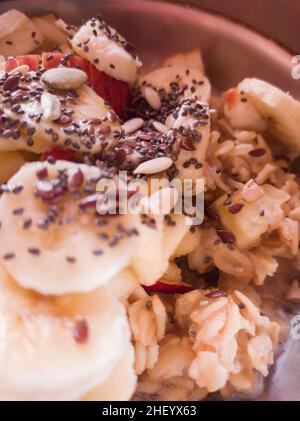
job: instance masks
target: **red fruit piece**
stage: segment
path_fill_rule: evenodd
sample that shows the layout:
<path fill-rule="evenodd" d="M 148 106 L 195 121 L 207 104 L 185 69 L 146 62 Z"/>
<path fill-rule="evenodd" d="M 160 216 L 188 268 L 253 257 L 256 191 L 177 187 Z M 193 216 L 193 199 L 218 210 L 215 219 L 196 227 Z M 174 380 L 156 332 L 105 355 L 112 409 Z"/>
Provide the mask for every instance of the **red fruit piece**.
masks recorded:
<path fill-rule="evenodd" d="M 63 57 L 61 53 L 43 52 L 42 55 L 42 67 L 48 69 L 54 68 L 59 66 L 61 63 Z"/>
<path fill-rule="evenodd" d="M 39 69 L 40 61 L 40 56 L 38 55 L 26 55 L 24 56 L 18 56 L 15 58 L 11 58 L 1 64 L 1 70 L 3 70 L 7 72 L 9 72 L 22 65 L 28 65 L 31 71 L 36 71 Z"/>
<path fill-rule="evenodd" d="M 100 96 L 110 104 L 118 115 L 121 116 L 130 103 L 131 97 L 129 85 L 123 81 L 119 81 L 107 75 L 103 72 L 98 71 L 88 60 L 74 55 L 71 55 L 64 63 L 69 67 L 79 68 L 86 72 L 90 85 L 95 91 Z M 58 53 L 44 52 L 42 55 L 42 66 L 47 69 L 58 67 L 64 59 L 62 54 Z"/>
<path fill-rule="evenodd" d="M 236 99 L 237 92 L 235 88 L 233 88 L 228 90 L 223 94 L 226 102 L 229 108 L 231 108 L 233 106 Z"/>
<path fill-rule="evenodd" d="M 68 149 L 53 148 L 53 149 L 47 151 L 42 154 L 41 160 L 44 161 L 48 160 L 50 158 L 57 160 L 63 160 L 75 162 L 79 161 L 77 160 L 75 155 L 75 151 Z"/>
<path fill-rule="evenodd" d="M 147 293 L 152 293 L 171 294 L 183 294 L 191 291 L 195 289 L 195 288 L 189 285 L 185 284 L 175 284 L 169 283 L 163 280 L 159 280 L 161 281 L 157 281 L 154 285 L 148 286 L 143 286 L 143 287 Z"/>

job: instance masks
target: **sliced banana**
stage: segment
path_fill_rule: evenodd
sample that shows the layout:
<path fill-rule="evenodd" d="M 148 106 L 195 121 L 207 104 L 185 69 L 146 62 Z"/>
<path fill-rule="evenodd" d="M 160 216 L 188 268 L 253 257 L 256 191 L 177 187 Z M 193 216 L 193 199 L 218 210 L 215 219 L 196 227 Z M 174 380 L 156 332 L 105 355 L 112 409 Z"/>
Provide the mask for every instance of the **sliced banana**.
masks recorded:
<path fill-rule="evenodd" d="M 108 379 L 86 395 L 82 400 L 87 401 L 126 401 L 130 400 L 135 390 L 137 382 L 137 377 L 134 368 L 134 350 L 132 344 L 128 344 L 128 349 L 113 370 L 112 373 Z"/>
<path fill-rule="evenodd" d="M 59 28 L 55 23 L 55 21 L 50 23 L 49 18 L 41 17 L 35 17 L 31 19 L 40 32 L 44 37 L 45 39 L 55 45 L 65 44 L 68 40 L 68 39 L 67 35 L 61 30 Z"/>
<path fill-rule="evenodd" d="M 166 271 L 168 264 L 167 260 L 164 258 L 163 245 L 163 239 L 164 235 L 163 230 L 163 215 L 156 215 L 152 217 L 147 216 L 141 219 L 138 230 L 140 234 L 137 241 L 137 245 L 132 256 L 131 267 L 133 271 L 137 276 L 140 282 L 145 285 L 150 285 L 158 280 L 159 277 Z"/>
<path fill-rule="evenodd" d="M 0 364 L 0 400 L 76 400 L 109 378 L 124 351 L 128 347 L 129 335 L 129 330 L 123 306 L 105 288 L 86 294 L 67 295 L 62 297 L 47 297 L 19 288 L 1 267 L 0 270 L 0 291 L 1 341 Z M 51 266 L 48 271 L 52 270 Z"/>
<path fill-rule="evenodd" d="M 43 83 L 35 73 L 31 73 L 21 80 L 19 75 L 4 76 L 2 85 L 0 89 L 0 104 L 7 121 L 3 123 L 3 132 L 0 136 L 0 151 L 26 150 L 37 153 L 41 153 L 54 147 L 61 147 L 79 151 L 95 153 L 101 151 L 105 144 L 114 145 L 116 133 L 122 132 L 117 116 L 93 90 L 84 84 L 75 91 L 66 90 L 54 91 L 46 87 Z M 77 69 L 57 68 L 55 74 L 57 85 L 63 87 L 65 82 L 66 87 L 78 83 L 78 78 L 81 77 L 80 81 L 82 85 L 84 72 L 79 73 Z M 10 98 L 12 102 L 16 96 L 20 99 L 16 103 L 9 102 L 5 96 L 7 92 L 11 92 Z M 46 94 L 48 98 L 48 107 L 45 108 L 45 103 L 43 99 Z M 66 76 L 67 69 L 68 80 L 63 80 Z M 42 76 L 47 80 L 47 73 Z"/>
<path fill-rule="evenodd" d="M 131 268 L 126 268 L 119 273 L 109 282 L 109 286 L 111 293 L 121 301 L 125 302 L 138 286 L 139 285 L 139 281 L 136 275 Z"/>
<path fill-rule="evenodd" d="M 42 45 L 44 39 L 42 34 L 30 18 L 16 9 L 12 9 L 0 16 L 0 54 L 6 57 L 11 56 L 24 55 L 33 51 L 41 45 Z"/>
<path fill-rule="evenodd" d="M 198 180 L 203 174 L 204 168 L 206 161 L 206 157 L 210 136 L 210 119 L 209 108 L 207 104 L 199 101 L 186 100 L 182 105 L 178 113 L 178 116 L 171 132 L 177 140 L 173 143 L 180 141 L 180 146 L 175 164 L 177 169 L 179 172 L 178 176 L 183 180 Z M 180 132 L 182 128 L 184 132 Z"/>
<path fill-rule="evenodd" d="M 256 132 L 260 133 L 266 131 L 268 123 L 266 118 L 248 101 L 239 93 L 238 89 L 230 89 L 224 93 L 225 101 L 224 109 L 224 113 L 230 124 L 234 129 L 247 130 Z"/>
<path fill-rule="evenodd" d="M 147 97 L 147 89 L 150 87 L 157 92 L 162 90 L 167 94 L 171 93 L 173 88 L 177 87 L 184 90 L 178 97 L 178 105 L 185 99 L 195 98 L 199 101 L 208 102 L 211 94 L 211 87 L 207 78 L 197 69 L 187 67 L 186 65 L 178 64 L 170 67 L 168 66 L 154 70 L 154 71 L 140 78 L 138 82 L 138 86 L 142 95 Z"/>
<path fill-rule="evenodd" d="M 156 224 L 146 223 L 142 223 L 142 227 L 139 228 L 140 235 L 138 239 L 138 244 L 132 257 L 131 267 L 138 277 L 139 281 L 144 285 L 151 285 L 159 280 L 159 279 L 166 271 L 168 267 L 170 258 L 173 254 L 177 247 L 181 242 L 190 227 L 189 222 L 189 218 L 184 215 L 170 215 L 164 222 L 162 216 L 157 215 L 155 219 Z"/>
<path fill-rule="evenodd" d="M 191 69 L 191 68 L 198 69 L 201 73 L 205 73 L 204 65 L 201 53 L 202 52 L 198 49 L 194 49 L 187 52 L 174 55 L 167 57 L 164 61 L 165 66 L 184 65 Z"/>
<path fill-rule="evenodd" d="M 124 39 L 115 29 L 111 27 L 99 16 L 98 16 L 86 22 L 75 34 L 71 41 L 73 49 L 77 54 L 93 63 L 97 69 L 118 80 L 121 80 L 132 85 L 135 81 L 137 77 L 138 69 L 142 65 L 135 52 L 135 48 Z"/>
<path fill-rule="evenodd" d="M 0 202 L 0 220 L 2 224 L 0 232 L 0 255 L 7 270 L 21 286 L 33 289 L 44 294 L 60 294 L 89 291 L 107 282 L 114 277 L 129 264 L 136 242 L 139 216 L 134 214 L 100 216 L 96 211 L 96 193 L 86 192 L 94 189 L 101 174 L 98 168 L 61 161 L 57 161 L 55 165 L 43 163 L 32 163 L 24 165 L 21 169 L 9 182 L 7 188 L 11 193 L 3 193 Z"/>
<path fill-rule="evenodd" d="M 249 78 L 242 81 L 238 86 L 240 92 L 258 111 L 263 117 L 268 118 L 268 129 L 276 138 L 290 149 L 290 151 L 298 153 L 300 152 L 300 103 L 287 93 L 284 92 L 278 88 L 264 81 L 253 78 Z"/>
<path fill-rule="evenodd" d="M 0 152 L 0 184 L 6 183 L 26 162 L 25 158 L 23 156 L 20 152 Z"/>

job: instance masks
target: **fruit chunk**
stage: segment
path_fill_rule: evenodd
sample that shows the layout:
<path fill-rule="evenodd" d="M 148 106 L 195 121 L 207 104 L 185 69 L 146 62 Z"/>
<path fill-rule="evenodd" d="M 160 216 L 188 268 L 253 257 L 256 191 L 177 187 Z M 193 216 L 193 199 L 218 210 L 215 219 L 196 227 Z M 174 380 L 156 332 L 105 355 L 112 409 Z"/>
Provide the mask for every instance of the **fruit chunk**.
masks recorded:
<path fill-rule="evenodd" d="M 144 290 L 145 289 L 147 293 L 151 293 L 170 294 L 183 294 L 193 290 L 195 288 L 190 285 L 183 283 L 179 284 L 171 283 L 170 281 L 166 281 L 163 279 L 158 281 L 153 285 L 148 286 L 144 286 Z"/>
<path fill-rule="evenodd" d="M 104 382 L 88 393 L 82 400 L 87 401 L 128 401 L 134 393 L 137 381 L 137 377 L 133 366 L 134 364 L 134 350 L 132 344 L 129 342 L 127 351 L 114 368 L 109 378 Z"/>
<path fill-rule="evenodd" d="M 289 194 L 274 187 L 266 184 L 260 187 L 264 190 L 264 195 L 256 200 L 251 202 L 245 201 L 242 197 L 242 190 L 235 192 L 230 198 L 226 194 L 220 198 L 212 205 L 212 209 L 219 215 L 222 224 L 224 228 L 234 234 L 237 245 L 239 249 L 250 249 L 258 245 L 263 234 L 277 227 L 284 217 L 284 212 L 280 206 L 291 198 Z"/>
<path fill-rule="evenodd" d="M 131 97 L 129 85 L 125 82 L 117 80 L 96 69 L 88 60 L 74 55 L 69 57 L 68 60 L 64 60 L 63 55 L 59 53 L 44 52 L 42 55 L 42 66 L 47 69 L 58 67 L 62 62 L 69 67 L 74 67 L 79 68 L 87 73 L 89 82 L 91 86 L 97 94 L 110 103 L 118 115 L 122 115 L 125 109 L 129 106 Z"/>
<path fill-rule="evenodd" d="M 99 71 L 103 72 L 117 80 L 126 82 L 132 86 L 136 80 L 139 67 L 142 65 L 136 54 L 134 46 L 126 41 L 115 29 L 111 27 L 98 15 L 83 24 L 70 40 L 74 51 L 80 56 L 95 64 L 95 66 Z"/>
<path fill-rule="evenodd" d="M 23 65 L 27 65 L 31 71 L 36 71 L 39 69 L 40 63 L 40 55 L 21 55 L 23 56 L 19 56 L 10 58 L 6 61 L 0 64 L 0 69 L 8 73 L 18 67 Z"/>
<path fill-rule="evenodd" d="M 0 64 L 0 69 L 6 72 L 10 72 L 17 67 L 25 64 L 28 65 L 30 70 L 37 71 L 41 64 L 44 68 L 49 69 L 57 67 L 63 63 L 69 67 L 75 67 L 85 71 L 88 76 L 88 80 L 90 85 L 98 95 L 108 102 L 114 109 L 119 116 L 122 116 L 124 112 L 129 105 L 131 98 L 131 94 L 129 86 L 127 83 L 117 80 L 99 71 L 87 60 L 72 54 L 66 61 L 61 53 L 43 52 L 42 56 L 36 55 L 17 56 L 16 58 L 12 58 Z"/>
<path fill-rule="evenodd" d="M 264 117 L 268 120 L 268 131 L 292 151 L 298 154 L 300 153 L 300 103 L 290 95 L 284 92 L 280 89 L 264 81 L 253 78 L 249 78 L 243 80 L 238 87 L 239 90 L 256 110 Z"/>
<path fill-rule="evenodd" d="M 27 54 L 33 51 L 42 44 L 44 39 L 42 34 L 33 22 L 26 15 L 15 9 L 12 9 L 0 16 L 0 54 L 6 57 L 11 56 L 16 56 L 20 54 Z"/>
<path fill-rule="evenodd" d="M 182 65 L 184 65 L 190 69 L 192 68 L 200 70 L 200 72 L 204 74 L 205 73 L 203 59 L 202 61 L 201 51 L 198 49 L 194 49 L 184 53 L 181 53 L 168 57 L 164 60 L 164 64 L 167 66 Z"/>
<path fill-rule="evenodd" d="M 49 22 L 49 18 L 41 17 L 34 17 L 32 20 L 33 22 L 44 37 L 46 41 L 49 41 L 55 45 L 65 44 L 68 40 L 68 39 L 67 35 L 59 29 L 55 23 L 55 21 L 53 22 Z"/>
<path fill-rule="evenodd" d="M 129 330 L 123 306 L 113 297 L 108 289 L 101 288 L 91 293 L 54 297 L 41 296 L 31 291 L 18 287 L 2 268 L 0 268 L 0 293 L 1 297 L 0 306 L 1 328 L 0 381 L 0 400 L 76 400 L 96 386 L 108 379 L 122 355 L 129 340 Z"/>
<path fill-rule="evenodd" d="M 7 270 L 21 287 L 33 289 L 43 294 L 52 295 L 90 291 L 111 280 L 124 268 L 128 266 L 134 249 L 137 236 L 136 227 L 140 216 L 131 214 L 99 216 L 96 211 L 97 195 L 89 192 L 91 188 L 96 189 L 96 185 L 90 181 L 100 179 L 101 171 L 95 167 L 58 160 L 54 165 L 43 162 L 26 164 L 7 184 L 8 191 L 3 193 L 0 199 L 0 219 L 2 224 L 0 232 L 0 255 Z M 18 187 L 22 187 L 18 194 L 8 193 Z"/>
<path fill-rule="evenodd" d="M 55 160 L 63 160 L 67 161 L 76 162 L 77 160 L 75 151 L 69 149 L 65 149 L 53 148 L 43 153 L 41 159 L 42 161 L 46 161 L 50 158 L 51 160 L 51 158 Z"/>

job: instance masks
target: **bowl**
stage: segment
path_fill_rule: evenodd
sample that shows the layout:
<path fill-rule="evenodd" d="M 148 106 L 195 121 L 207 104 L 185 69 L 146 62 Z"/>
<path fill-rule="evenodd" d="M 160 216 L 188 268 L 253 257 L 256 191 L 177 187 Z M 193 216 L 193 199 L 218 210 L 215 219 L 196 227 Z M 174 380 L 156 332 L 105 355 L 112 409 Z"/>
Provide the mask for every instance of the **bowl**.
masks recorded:
<path fill-rule="evenodd" d="M 234 86 L 245 77 L 257 77 L 268 81 L 293 94 L 296 98 L 300 98 L 300 82 L 292 77 L 293 63 L 291 53 L 276 42 L 252 30 L 245 26 L 225 17 L 195 8 L 157 1 L 141 0 L 124 1 L 120 0 L 87 0 L 83 2 L 79 0 L 65 1 L 54 0 L 37 2 L 33 0 L 29 1 L 12 1 L 0 3 L 0 13 L 12 8 L 16 8 L 32 16 L 54 11 L 69 22 L 76 24 L 100 11 L 104 14 L 109 23 L 116 27 L 125 37 L 136 45 L 141 57 L 145 64 L 151 66 L 160 62 L 163 57 L 169 54 L 197 47 L 202 50 L 207 73 L 212 82 L 215 90 L 219 92 Z M 267 382 L 265 391 L 259 399 L 264 400 L 300 400 L 300 368 L 297 363 L 300 352 L 300 339 L 294 339 L 289 335 L 284 351 L 277 361 Z"/>

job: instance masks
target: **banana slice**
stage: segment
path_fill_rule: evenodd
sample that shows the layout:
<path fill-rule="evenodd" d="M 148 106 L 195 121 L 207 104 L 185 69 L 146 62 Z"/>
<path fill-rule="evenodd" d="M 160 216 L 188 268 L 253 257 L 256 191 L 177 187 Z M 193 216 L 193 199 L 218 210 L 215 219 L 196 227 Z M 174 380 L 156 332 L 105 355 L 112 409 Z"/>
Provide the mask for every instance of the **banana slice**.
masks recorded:
<path fill-rule="evenodd" d="M 1 267 L 0 270 L 0 291 L 1 299 L 0 304 L 1 326 L 0 380 L 0 400 L 76 400 L 109 378 L 124 351 L 128 347 L 129 331 L 124 308 L 106 289 L 102 288 L 91 293 L 71 295 L 60 297 L 47 297 L 19 288 Z"/>
<path fill-rule="evenodd" d="M 149 87 L 157 92 L 161 91 L 168 95 L 172 93 L 172 90 L 182 89 L 184 91 L 179 94 L 174 94 L 179 105 L 185 99 L 195 98 L 199 101 L 208 102 L 211 94 L 211 87 L 207 78 L 196 68 L 190 68 L 185 65 L 178 64 L 178 65 L 169 66 L 157 69 L 150 73 L 139 79 L 138 84 L 141 94 L 147 98 L 147 90 Z"/>
<path fill-rule="evenodd" d="M 18 75 L 5 75 L 2 79 L 3 84 L 0 88 L 0 105 L 3 110 L 3 114 L 6 119 L 2 124 L 4 130 L 0 137 L 0 151 L 26 150 L 37 153 L 41 153 L 54 147 L 61 147 L 86 152 L 96 153 L 102 150 L 105 144 L 111 145 L 116 142 L 115 137 L 117 133 L 121 133 L 121 128 L 117 116 L 93 90 L 84 84 L 75 91 L 70 89 L 52 91 L 53 86 L 46 87 L 36 73 L 28 73 L 21 81 Z M 57 84 L 61 87 L 80 82 L 77 78 L 84 76 L 84 72 L 80 72 L 76 69 L 68 69 L 61 67 L 55 70 L 54 77 L 52 71 L 50 83 L 46 72 L 43 77 L 47 83 Z M 7 93 L 12 94 L 7 99 Z"/>
<path fill-rule="evenodd" d="M 152 217 L 147 216 L 142 218 L 138 229 L 140 235 L 138 236 L 137 245 L 132 256 L 131 267 L 141 283 L 145 285 L 150 285 L 156 282 L 159 277 L 165 272 L 168 266 L 167 259 L 164 258 L 163 245 L 163 239 L 164 235 L 163 230 L 163 215 L 156 215 Z"/>
<path fill-rule="evenodd" d="M 109 378 L 103 383 L 87 394 L 83 399 L 85 401 L 126 401 L 130 400 L 135 390 L 137 382 L 137 377 L 133 367 L 134 363 L 134 350 L 132 344 L 128 344 L 128 348 L 124 355 L 117 364 Z"/>
<path fill-rule="evenodd" d="M 0 184 L 6 183 L 26 162 L 25 158 L 23 156 L 20 152 L 0 152 Z"/>
<path fill-rule="evenodd" d="M 138 239 L 138 243 L 132 258 L 131 267 L 136 274 L 140 282 L 144 285 L 151 285 L 159 280 L 159 278 L 166 272 L 171 257 L 189 229 L 189 218 L 180 214 L 168 216 L 165 221 L 158 215 L 155 219 L 155 226 L 151 220 L 143 223 L 139 230 L 140 235 Z"/>
<path fill-rule="evenodd" d="M 198 49 L 194 49 L 185 53 L 181 53 L 168 57 L 163 61 L 166 66 L 183 65 L 191 69 L 191 68 L 198 69 L 201 73 L 205 73 L 204 65 L 201 53 L 202 52 Z"/>
<path fill-rule="evenodd" d="M 261 133 L 266 131 L 268 123 L 266 118 L 248 101 L 239 93 L 238 89 L 228 89 L 224 94 L 225 103 L 224 108 L 224 113 L 230 124 L 234 129 L 247 130 L 256 132 Z"/>
<path fill-rule="evenodd" d="M 11 56 L 24 55 L 33 51 L 42 44 L 44 39 L 42 34 L 33 22 L 24 14 L 17 10 L 13 9 L 0 16 L 0 54 L 6 57 Z"/>
<path fill-rule="evenodd" d="M 62 44 L 67 43 L 68 39 L 67 35 L 62 31 L 59 28 L 55 23 L 55 21 L 50 23 L 49 18 L 41 17 L 35 17 L 31 19 L 35 25 L 46 40 L 51 42 L 52 43 L 57 46 L 58 45 Z"/>
<path fill-rule="evenodd" d="M 0 232 L 0 255 L 7 270 L 21 286 L 33 289 L 44 294 L 60 294 L 89 291 L 107 282 L 129 264 L 136 241 L 139 216 L 131 214 L 102 216 L 96 213 L 96 203 L 98 196 L 93 192 L 101 173 L 98 168 L 61 161 L 57 161 L 55 165 L 43 163 L 28 163 L 10 180 L 6 190 L 11 192 L 4 192 L 0 200 L 0 220 L 2 224 Z"/>
<path fill-rule="evenodd" d="M 293 152 L 300 153 L 300 103 L 288 94 L 266 82 L 254 78 L 250 78 L 242 81 L 238 86 L 240 92 L 258 111 L 263 117 L 268 118 L 268 129 L 272 135 L 273 135 Z"/>
<path fill-rule="evenodd" d="M 111 293 L 121 301 L 125 302 L 128 298 L 134 291 L 139 285 L 138 279 L 136 275 L 131 268 L 126 268 L 119 273 L 110 281 L 109 286 Z"/>
<path fill-rule="evenodd" d="M 73 49 L 77 54 L 93 63 L 97 69 L 118 80 L 121 80 L 132 85 L 136 81 L 138 70 L 142 64 L 136 54 L 134 46 L 126 41 L 115 29 L 111 27 L 99 16 L 98 16 L 86 22 L 75 34 L 71 41 Z"/>
<path fill-rule="evenodd" d="M 203 174 L 210 137 L 210 119 L 209 108 L 207 104 L 202 102 L 187 99 L 182 105 L 178 113 L 178 116 L 171 132 L 176 139 L 173 149 L 177 142 L 180 142 L 177 154 L 177 158 L 175 163 L 176 167 L 179 172 L 178 176 L 183 180 L 197 180 L 201 178 Z"/>

